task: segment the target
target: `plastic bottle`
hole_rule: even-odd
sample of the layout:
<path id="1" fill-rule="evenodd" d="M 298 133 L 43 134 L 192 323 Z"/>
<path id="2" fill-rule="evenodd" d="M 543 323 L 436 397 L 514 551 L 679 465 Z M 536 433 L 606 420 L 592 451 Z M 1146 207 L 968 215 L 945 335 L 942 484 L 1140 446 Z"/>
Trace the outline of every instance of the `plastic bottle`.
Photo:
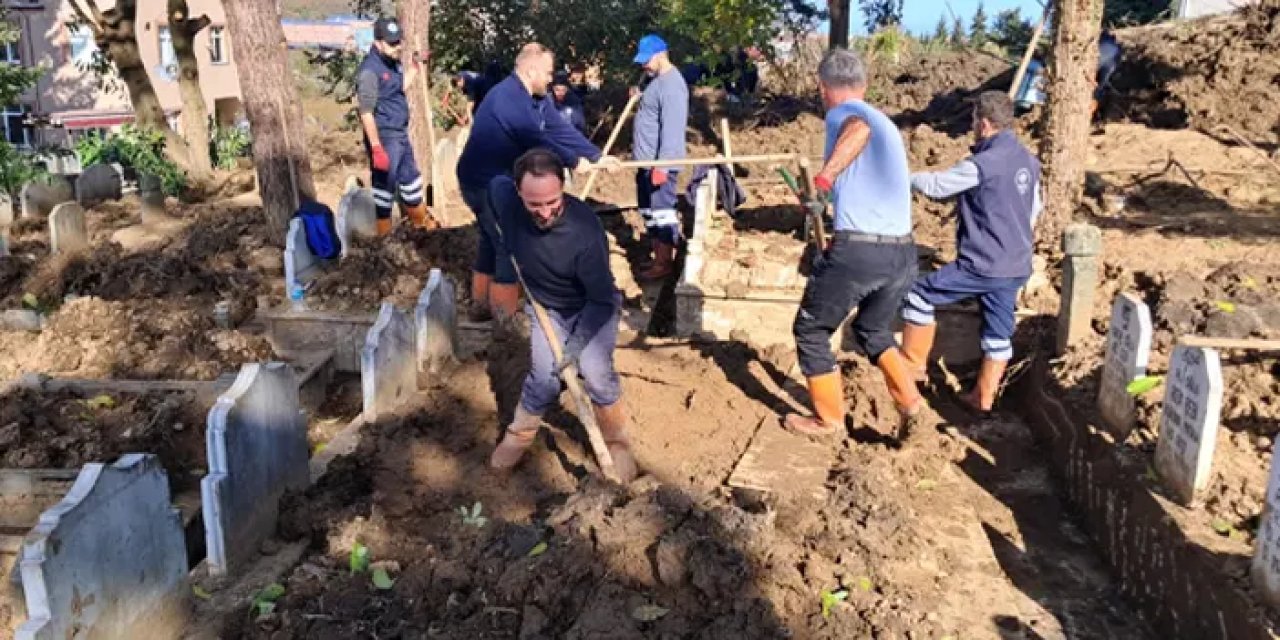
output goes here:
<path id="1" fill-rule="evenodd" d="M 305 289 L 303 285 L 296 282 L 290 285 L 289 295 L 292 311 L 306 311 L 307 307 L 304 299 Z"/>

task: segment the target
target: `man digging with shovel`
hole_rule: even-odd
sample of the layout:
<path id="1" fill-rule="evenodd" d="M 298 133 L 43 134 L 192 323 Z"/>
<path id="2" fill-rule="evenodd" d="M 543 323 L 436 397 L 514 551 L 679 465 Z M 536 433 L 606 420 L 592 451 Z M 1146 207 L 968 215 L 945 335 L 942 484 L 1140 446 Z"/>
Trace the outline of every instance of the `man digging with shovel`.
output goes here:
<path id="1" fill-rule="evenodd" d="M 543 149 L 533 149 L 516 160 L 512 177 L 499 176 L 492 181 L 488 195 L 501 235 L 497 246 L 499 262 L 509 262 L 513 257 L 532 303 L 544 306 L 554 335 L 548 335 L 530 307 L 532 360 L 513 421 L 490 458 L 491 467 L 502 470 L 514 467 L 535 439 L 543 413 L 557 403 L 561 390 L 561 375 L 576 368 L 581 377 L 619 481 L 627 483 L 637 475 L 626 431 L 627 416 L 621 401 L 621 383 L 613 364 L 622 301 L 610 270 L 608 244 L 602 225 L 593 210 L 581 200 L 564 194 L 565 165 L 556 153 Z M 553 352 L 551 339 L 563 347 L 559 360 Z"/>
<path id="2" fill-rule="evenodd" d="M 858 309 L 852 324 L 858 344 L 883 373 L 902 420 L 897 436 L 904 440 L 924 405 L 911 371 L 896 344 L 891 325 L 917 271 L 917 255 L 912 235 L 911 200 L 906 153 L 899 130 L 888 117 L 865 102 L 868 75 L 860 58 L 849 50 L 837 49 L 828 53 L 819 66 L 819 83 L 826 110 L 826 162 L 814 181 L 820 190 L 831 193 L 835 209 L 835 235 L 829 246 L 816 258 L 793 327 L 801 369 L 807 379 L 815 416 L 787 415 L 784 424 L 789 431 L 818 437 L 833 434 L 844 428 L 845 406 L 840 372 L 830 346 L 832 336 L 854 307 Z"/>

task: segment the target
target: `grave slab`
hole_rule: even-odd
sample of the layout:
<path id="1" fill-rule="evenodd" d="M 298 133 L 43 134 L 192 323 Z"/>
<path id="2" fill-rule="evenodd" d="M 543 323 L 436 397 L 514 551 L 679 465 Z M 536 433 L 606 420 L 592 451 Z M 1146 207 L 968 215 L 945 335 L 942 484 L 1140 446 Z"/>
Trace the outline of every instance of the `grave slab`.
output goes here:
<path id="1" fill-rule="evenodd" d="M 1099 387 L 1098 404 L 1105 424 L 1115 438 L 1122 441 L 1128 437 L 1136 420 L 1136 400 L 1126 389 L 1133 380 L 1146 374 L 1152 336 L 1152 325 L 1149 307 L 1133 293 L 1121 293 L 1114 302 L 1108 332 L 1102 377 Z"/>
<path id="2" fill-rule="evenodd" d="M 180 515 L 171 505 L 167 477 L 156 455 L 126 454 L 113 464 L 86 464 L 64 499 L 43 513 L 22 546 L 21 575 L 29 619 L 15 633 L 18 640 L 48 640 L 70 638 L 136 638 L 140 628 L 151 638 L 179 637 L 185 625 L 188 606 L 187 556 Z"/>
<path id="3" fill-rule="evenodd" d="M 284 256 L 286 287 L 286 292 L 291 292 L 296 285 L 304 287 L 320 273 L 320 260 L 312 253 L 307 245 L 302 220 L 294 217 L 290 222 L 286 237 L 286 244 Z"/>
<path id="4" fill-rule="evenodd" d="M 209 572 L 220 575 L 235 572 L 257 552 L 259 544 L 274 533 L 278 514 L 278 503 L 285 490 L 303 488 L 308 484 L 308 456 L 307 429 L 300 405 L 298 380 L 291 367 L 283 363 L 254 364 L 244 365 L 232 388 L 221 396 L 209 412 L 206 437 L 208 454 L 209 473 L 201 483 Z"/>
<path id="5" fill-rule="evenodd" d="M 392 411 L 417 389 L 417 354 L 413 322 L 408 315 L 398 310 L 390 302 L 384 302 L 374 324 L 367 334 L 366 342 L 361 354 L 361 373 L 363 397 L 363 414 L 370 423 Z"/>
<path id="6" fill-rule="evenodd" d="M 48 184 L 37 182 L 32 182 L 25 185 L 20 193 L 21 214 L 23 218 L 40 218 L 48 216 L 56 205 L 74 200 L 74 188 L 68 180 L 59 176 L 53 176 Z"/>
<path id="7" fill-rule="evenodd" d="M 51 253 L 55 254 L 66 253 L 72 253 L 84 250 L 90 246 L 84 209 L 79 204 L 72 202 L 66 202 L 55 206 L 49 216 L 50 240 Z"/>
<path id="8" fill-rule="evenodd" d="M 85 207 L 91 207 L 108 200 L 118 200 L 122 197 L 123 183 L 123 175 L 110 165 L 98 164 L 88 168 L 76 178 L 74 188 L 76 202 Z"/>
<path id="9" fill-rule="evenodd" d="M 455 287 L 452 281 L 439 269 L 431 269 L 427 283 L 415 308 L 414 317 L 419 378 L 438 375 L 452 362 L 456 360 L 457 348 L 457 310 Z"/>
<path id="10" fill-rule="evenodd" d="M 376 204 L 370 190 L 362 188 L 357 185 L 352 185 L 340 200 L 338 210 L 336 223 L 343 246 L 343 254 L 346 255 L 354 237 L 369 238 L 377 238 L 376 217 Z"/>
<path id="11" fill-rule="evenodd" d="M 1280 438 L 1276 438 L 1273 447 L 1268 485 L 1251 567 L 1251 573 L 1253 581 L 1267 603 L 1273 608 L 1280 608 Z"/>
<path id="12" fill-rule="evenodd" d="M 1161 480 L 1180 503 L 1191 506 L 1197 492 L 1205 487 L 1210 476 L 1220 418 L 1223 390 L 1220 356 L 1214 349 L 1176 346 L 1171 356 L 1169 373 L 1166 377 L 1165 390 L 1155 462 Z"/>
<path id="13" fill-rule="evenodd" d="M 781 494 L 804 496 L 820 503 L 825 500 L 827 492 L 825 484 L 835 452 L 829 445 L 787 432 L 777 421 L 766 418 L 758 427 L 755 436 L 735 467 L 727 483 L 731 487 Z"/>
<path id="14" fill-rule="evenodd" d="M 14 220 L 14 210 L 12 201 L 7 194 L 0 194 L 0 257 L 4 257 L 10 255 L 10 228 Z"/>

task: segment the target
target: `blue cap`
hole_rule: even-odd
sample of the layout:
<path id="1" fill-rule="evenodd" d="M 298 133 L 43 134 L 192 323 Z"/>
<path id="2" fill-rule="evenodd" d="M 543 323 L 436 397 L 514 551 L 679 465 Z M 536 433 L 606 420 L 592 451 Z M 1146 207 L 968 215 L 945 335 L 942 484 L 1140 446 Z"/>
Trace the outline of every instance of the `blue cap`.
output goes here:
<path id="1" fill-rule="evenodd" d="M 668 51 L 667 43 L 659 36 L 655 34 L 649 34 L 640 39 L 637 49 L 637 54 L 633 61 L 638 64 L 647 64 L 654 55 Z"/>

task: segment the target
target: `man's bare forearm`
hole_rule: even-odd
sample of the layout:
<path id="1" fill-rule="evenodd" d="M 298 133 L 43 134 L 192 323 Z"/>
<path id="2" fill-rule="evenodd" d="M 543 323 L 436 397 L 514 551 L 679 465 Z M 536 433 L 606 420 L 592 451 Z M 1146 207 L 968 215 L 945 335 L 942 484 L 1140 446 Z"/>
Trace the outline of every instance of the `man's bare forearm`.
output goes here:
<path id="1" fill-rule="evenodd" d="M 380 136 L 379 136 L 375 119 L 372 113 L 361 113 L 360 118 L 365 134 L 371 146 L 376 147 L 381 146 Z"/>
<path id="2" fill-rule="evenodd" d="M 869 142 L 872 131 L 865 121 L 856 117 L 850 117 L 843 124 L 838 138 L 830 156 L 817 176 L 824 178 L 831 183 L 858 158 Z"/>

